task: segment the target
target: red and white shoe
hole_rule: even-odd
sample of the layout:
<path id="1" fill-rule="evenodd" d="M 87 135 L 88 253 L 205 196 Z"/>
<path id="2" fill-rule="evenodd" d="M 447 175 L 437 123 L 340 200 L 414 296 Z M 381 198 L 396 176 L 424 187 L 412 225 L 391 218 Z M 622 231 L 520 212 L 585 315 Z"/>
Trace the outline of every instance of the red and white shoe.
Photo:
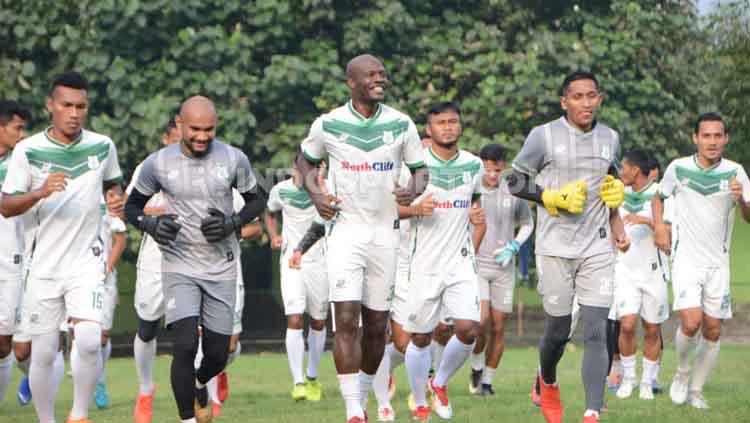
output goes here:
<path id="1" fill-rule="evenodd" d="M 228 376 L 226 372 L 223 371 L 216 376 L 217 380 L 217 393 L 219 401 L 223 403 L 228 398 L 229 392 Z"/>
<path id="2" fill-rule="evenodd" d="M 212 410 L 212 415 L 213 417 L 217 417 L 221 416 L 222 411 L 222 404 L 214 401 L 210 401 Z"/>
<path id="3" fill-rule="evenodd" d="M 443 387 L 437 387 L 434 383 L 434 379 L 429 379 L 429 389 L 433 396 L 432 406 L 435 412 L 441 419 L 452 419 L 452 408 L 448 398 L 448 392 L 447 385 Z"/>
<path id="4" fill-rule="evenodd" d="M 381 422 L 391 422 L 395 421 L 395 414 L 393 408 L 389 406 L 384 406 L 386 407 L 379 407 L 378 410 L 378 421 Z"/>
<path id="5" fill-rule="evenodd" d="M 417 406 L 413 412 L 412 419 L 414 421 L 429 421 L 430 419 L 430 415 L 431 409 L 427 406 Z"/>
<path id="6" fill-rule="evenodd" d="M 540 380 L 541 402 L 541 411 L 547 423 L 563 423 L 563 408 L 560 396 L 560 389 L 558 385 L 548 385 L 541 381 Z"/>
<path id="7" fill-rule="evenodd" d="M 590 415 L 588 416 L 584 416 L 583 419 L 583 423 L 599 423 L 599 416 L 597 415 Z"/>
<path id="8" fill-rule="evenodd" d="M 357 416 L 355 416 L 347 420 L 347 423 L 366 423 L 366 420 L 361 417 Z"/>
<path id="9" fill-rule="evenodd" d="M 137 396 L 136 403 L 133 414 L 135 423 L 151 423 L 153 416 L 153 401 L 156 389 L 155 385 L 152 391 L 150 394 L 140 394 Z"/>

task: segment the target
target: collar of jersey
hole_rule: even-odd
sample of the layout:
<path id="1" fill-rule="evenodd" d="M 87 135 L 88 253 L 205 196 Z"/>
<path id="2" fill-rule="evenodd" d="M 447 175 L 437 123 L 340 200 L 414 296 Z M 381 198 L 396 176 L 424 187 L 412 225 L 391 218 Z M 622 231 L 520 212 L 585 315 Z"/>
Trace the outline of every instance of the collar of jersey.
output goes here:
<path id="1" fill-rule="evenodd" d="M 66 144 L 59 141 L 53 138 L 50 132 L 53 127 L 49 125 L 44 131 L 45 136 L 47 140 L 58 146 L 66 149 L 71 148 L 78 144 L 81 141 L 83 133 L 83 128 L 78 135 L 70 144 Z"/>
<path id="2" fill-rule="evenodd" d="M 697 153 L 692 156 L 694 163 L 699 171 L 702 172 L 710 172 L 717 168 L 722 162 L 724 158 L 720 158 L 720 160 L 715 164 L 707 168 L 704 168 L 699 162 L 697 158 Z"/>
<path id="3" fill-rule="evenodd" d="M 651 180 L 641 189 L 637 191 L 633 191 L 634 194 L 641 194 L 647 191 L 654 183 L 654 182 L 655 181 Z"/>
<path id="4" fill-rule="evenodd" d="M 562 122 L 571 130 L 577 135 L 582 135 L 586 136 L 592 134 L 593 134 L 594 131 L 597 124 L 597 120 L 595 119 L 592 123 L 592 127 L 590 131 L 586 132 L 583 131 L 579 128 L 573 125 L 567 120 L 567 116 L 563 115 L 561 118 Z"/>
<path id="5" fill-rule="evenodd" d="M 369 125 L 377 121 L 382 111 L 382 105 L 378 102 L 377 109 L 373 115 L 369 118 L 367 118 L 362 115 L 354 108 L 351 99 L 347 104 L 347 106 L 352 115 L 364 124 Z"/>
<path id="6" fill-rule="evenodd" d="M 441 165 L 448 166 L 454 163 L 458 158 L 460 154 L 461 150 L 459 149 L 453 157 L 447 160 L 445 160 L 436 155 L 433 151 L 431 147 L 428 147 L 428 151 L 434 159 L 436 159 Z"/>

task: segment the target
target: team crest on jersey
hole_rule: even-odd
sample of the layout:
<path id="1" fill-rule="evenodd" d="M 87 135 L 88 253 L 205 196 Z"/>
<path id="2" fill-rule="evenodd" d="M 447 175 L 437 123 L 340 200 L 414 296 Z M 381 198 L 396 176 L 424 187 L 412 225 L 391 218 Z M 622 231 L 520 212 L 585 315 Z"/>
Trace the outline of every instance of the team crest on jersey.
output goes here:
<path id="1" fill-rule="evenodd" d="M 728 191 L 729 191 L 729 181 L 727 180 L 721 180 L 720 183 L 720 190 L 725 192 Z"/>
<path id="2" fill-rule="evenodd" d="M 42 167 L 41 169 L 43 173 L 49 173 L 51 169 L 52 165 L 50 162 L 45 162 Z"/>
<path id="3" fill-rule="evenodd" d="M 609 146 L 602 146 L 601 153 L 601 157 L 607 160 L 610 160 L 611 154 L 611 152 Z"/>
<path id="4" fill-rule="evenodd" d="M 393 134 L 391 131 L 384 131 L 382 136 L 382 140 L 384 144 L 389 144 L 393 143 L 394 139 Z"/>
<path id="5" fill-rule="evenodd" d="M 505 208 L 509 208 L 511 205 L 511 200 L 510 198 L 507 198 L 503 199 L 503 207 Z"/>
<path id="6" fill-rule="evenodd" d="M 465 184 L 469 184 L 471 181 L 472 177 L 471 172 L 467 171 L 464 171 L 462 176 L 464 185 Z"/>
<path id="7" fill-rule="evenodd" d="M 349 135 L 345 133 L 341 133 L 338 138 L 338 141 L 342 143 L 344 143 L 348 140 L 349 136 Z"/>
<path id="8" fill-rule="evenodd" d="M 567 148 L 563 145 L 558 145 L 556 146 L 555 147 L 555 153 L 557 154 L 561 154 L 565 153 L 566 149 Z"/>
<path id="9" fill-rule="evenodd" d="M 225 179 L 229 179 L 229 173 L 228 168 L 224 165 L 219 163 L 216 167 L 216 173 L 219 178 Z"/>
<path id="10" fill-rule="evenodd" d="M 99 158 L 95 155 L 91 155 L 93 156 L 88 156 L 88 165 L 89 169 L 94 170 L 98 169 L 100 165 L 100 163 Z"/>

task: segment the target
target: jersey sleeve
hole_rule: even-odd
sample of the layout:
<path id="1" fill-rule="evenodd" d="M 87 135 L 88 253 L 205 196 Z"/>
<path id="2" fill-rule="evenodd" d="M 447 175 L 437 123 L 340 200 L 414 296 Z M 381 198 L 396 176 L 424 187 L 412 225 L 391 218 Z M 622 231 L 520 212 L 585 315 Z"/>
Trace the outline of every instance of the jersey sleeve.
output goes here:
<path id="1" fill-rule="evenodd" d="M 279 186 L 277 183 L 271 190 L 267 204 L 268 211 L 275 213 L 281 211 L 283 206 L 279 193 Z"/>
<path id="2" fill-rule="evenodd" d="M 546 153 L 544 131 L 544 127 L 535 127 L 528 135 L 520 151 L 512 163 L 512 167 L 519 172 L 531 176 L 535 176 L 544 166 Z"/>
<path id="3" fill-rule="evenodd" d="M 236 214 L 237 213 L 244 207 L 245 203 L 245 202 L 238 190 L 234 189 L 232 189 L 233 203 L 233 210 Z"/>
<path id="4" fill-rule="evenodd" d="M 23 148 L 19 146 L 13 150 L 7 169 L 6 177 L 2 185 L 2 192 L 6 194 L 21 194 L 29 192 L 31 189 L 32 177 L 31 168 Z"/>
<path id="5" fill-rule="evenodd" d="M 119 164 L 117 152 L 116 148 L 113 142 L 110 141 L 109 146 L 109 153 L 107 157 L 106 166 L 104 170 L 104 174 L 103 178 L 104 182 L 111 183 L 115 182 L 118 183 L 122 182 L 122 173 Z"/>
<path id="6" fill-rule="evenodd" d="M 133 178 L 133 182 L 135 189 L 147 196 L 152 196 L 161 190 L 161 186 L 159 180 L 156 169 L 158 153 L 152 154 L 142 163 L 140 172 L 137 179 Z"/>
<path id="7" fill-rule="evenodd" d="M 409 125 L 405 136 L 402 153 L 403 162 L 411 169 L 419 168 L 424 166 L 424 150 L 422 147 L 421 140 L 416 126 L 413 121 L 409 120 Z"/>
<path id="8" fill-rule="evenodd" d="M 675 160 L 669 164 L 659 185 L 658 194 L 663 198 L 667 198 L 672 196 L 675 192 L 678 183 L 676 175 L 676 169 Z"/>
<path id="9" fill-rule="evenodd" d="M 310 128 L 308 135 L 301 144 L 301 150 L 306 159 L 315 163 L 320 162 L 324 157 L 326 152 L 325 139 L 325 135 L 323 129 L 323 122 L 321 117 L 318 117 L 313 123 Z"/>
<path id="10" fill-rule="evenodd" d="M 109 216 L 110 220 L 110 229 L 112 233 L 119 233 L 126 232 L 127 229 L 125 224 L 119 217 L 113 216 Z"/>
<path id="11" fill-rule="evenodd" d="M 738 171 L 737 169 L 736 179 L 742 186 L 742 197 L 746 203 L 750 203 L 750 181 L 746 172 L 742 166 L 738 164 Z"/>
<path id="12" fill-rule="evenodd" d="M 257 184 L 257 179 L 247 156 L 239 150 L 236 150 L 239 155 L 235 172 L 235 187 L 240 194 L 246 193 L 254 189 Z"/>
<path id="13" fill-rule="evenodd" d="M 612 130 L 613 134 L 612 156 L 612 160 L 610 164 L 610 168 L 615 170 L 615 176 L 619 177 L 620 171 L 620 163 L 622 151 L 621 150 L 621 143 L 619 134 L 616 131 Z"/>
<path id="14" fill-rule="evenodd" d="M 140 163 L 135 168 L 129 184 L 126 189 L 126 194 L 129 196 L 134 188 L 135 182 L 138 178 L 140 174 L 142 166 L 142 163 Z"/>

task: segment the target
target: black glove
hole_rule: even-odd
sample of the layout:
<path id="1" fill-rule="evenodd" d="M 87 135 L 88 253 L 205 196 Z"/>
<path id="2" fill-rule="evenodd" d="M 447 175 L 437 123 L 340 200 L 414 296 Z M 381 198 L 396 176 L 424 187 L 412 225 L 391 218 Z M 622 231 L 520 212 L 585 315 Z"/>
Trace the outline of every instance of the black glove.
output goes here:
<path id="1" fill-rule="evenodd" d="M 166 214 L 159 216 L 142 216 L 139 221 L 141 229 L 148 234 L 158 243 L 162 245 L 166 245 L 175 240 L 182 226 L 176 222 L 178 216 L 174 214 Z"/>
<path id="2" fill-rule="evenodd" d="M 227 216 L 217 209 L 213 208 L 208 209 L 209 216 L 202 219 L 200 228 L 206 239 L 208 241 L 213 243 L 221 241 L 231 234 L 234 233 L 239 236 L 242 226 L 240 219 L 238 215 L 233 215 Z"/>

